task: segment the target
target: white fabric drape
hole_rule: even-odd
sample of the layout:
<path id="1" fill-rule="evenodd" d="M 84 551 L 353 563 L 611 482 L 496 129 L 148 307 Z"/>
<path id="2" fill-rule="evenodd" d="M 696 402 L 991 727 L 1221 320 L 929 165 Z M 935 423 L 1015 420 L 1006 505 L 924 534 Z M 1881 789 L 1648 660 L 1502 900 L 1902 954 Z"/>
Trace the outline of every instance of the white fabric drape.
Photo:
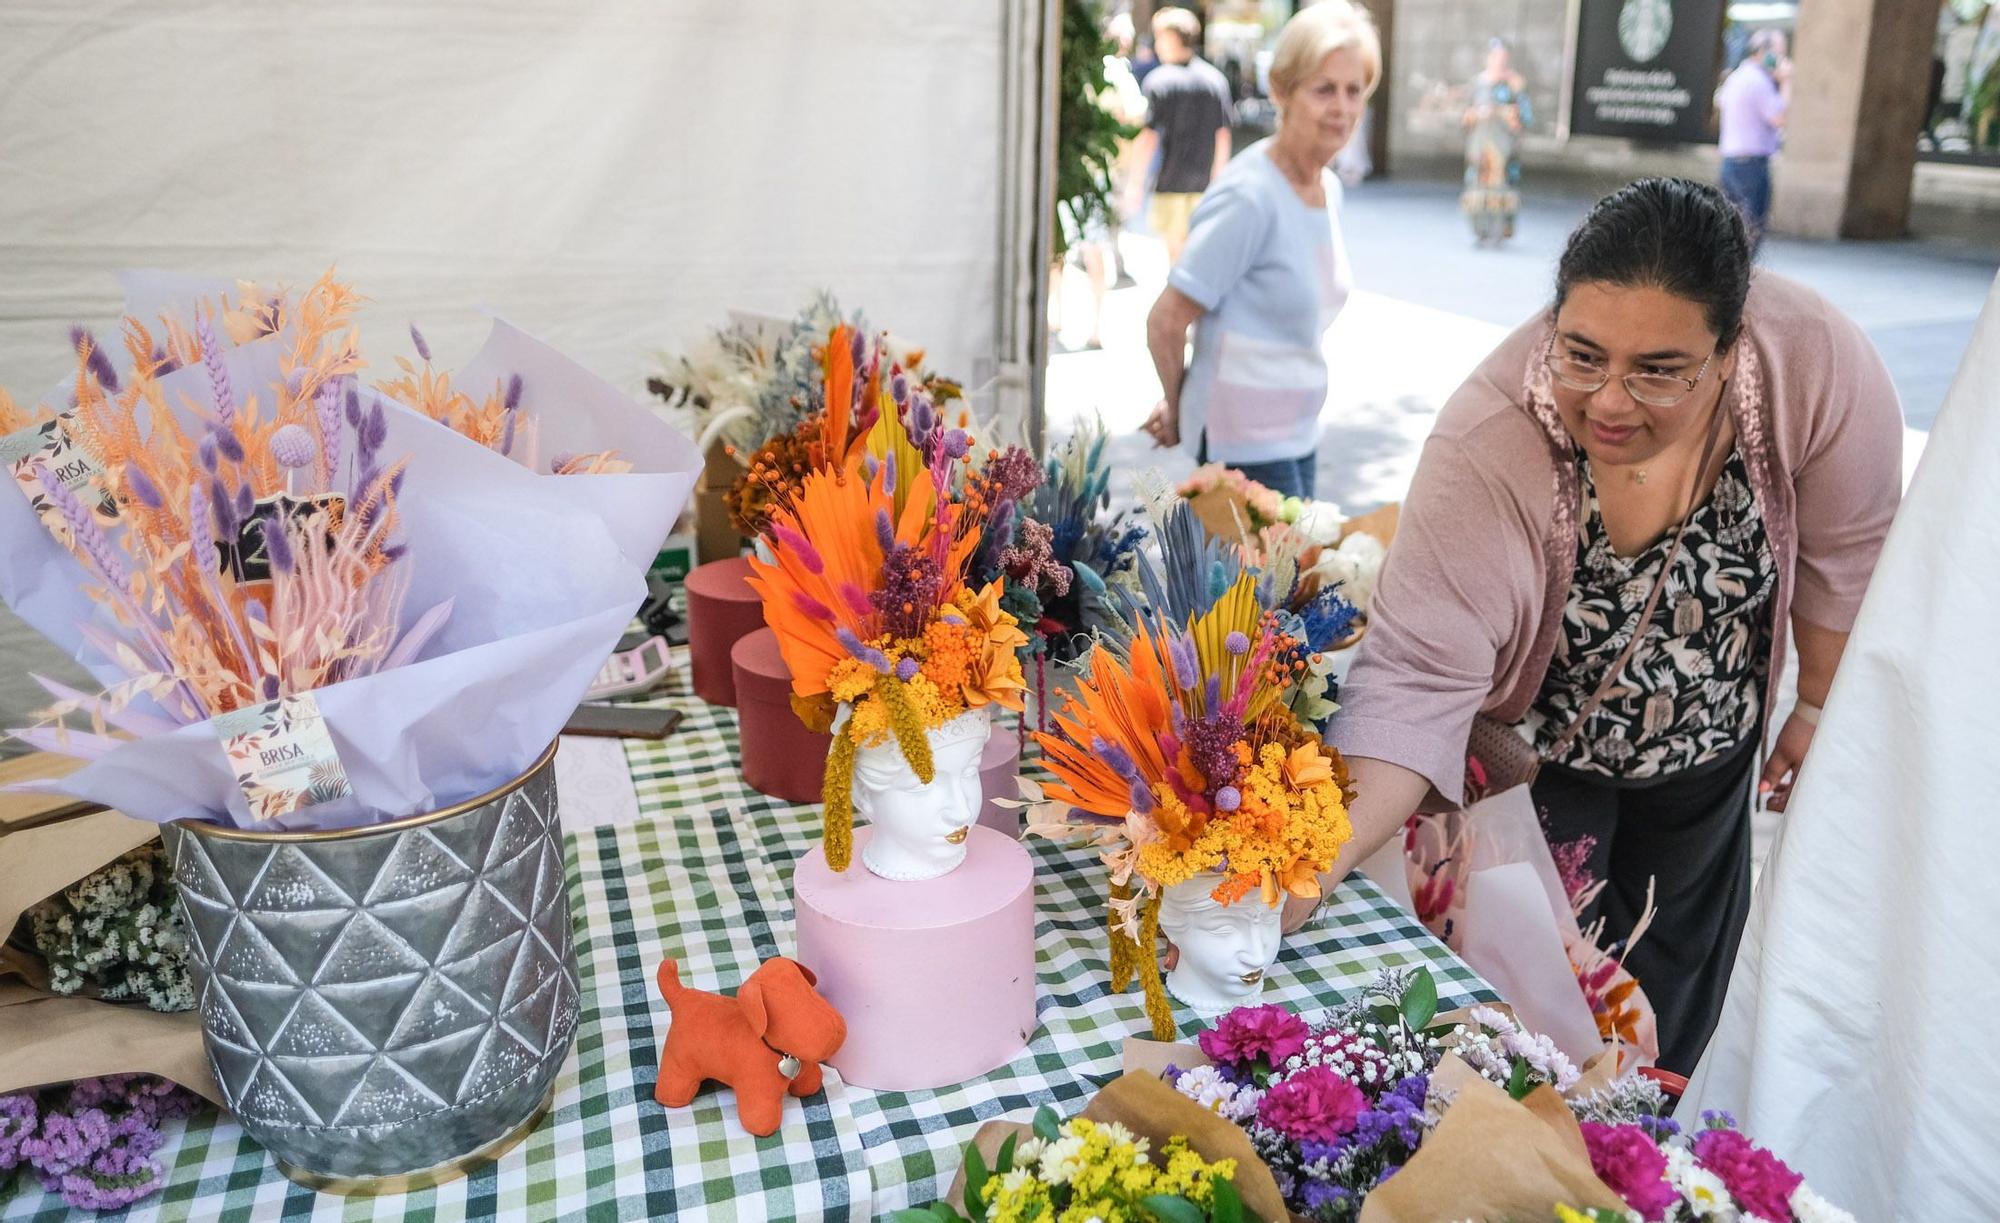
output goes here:
<path id="1" fill-rule="evenodd" d="M 1993 628 L 2000 595 L 2000 281 L 1996 283 L 1872 580 L 1797 791 L 1764 871 L 1736 963 L 1720 1027 L 1692 1082 L 1681 1113 L 1725 1107 L 1826 1197 L 1864 1219 L 1990 1219 L 2000 1215 L 2000 1049 L 1989 1035 L 2000 1001 L 2000 853 L 1996 849 L 1994 748 L 2000 741 L 2000 651 Z"/>
<path id="2" fill-rule="evenodd" d="M 968 0 L 823 0 L 763 4 L 729 0 L 275 1 L 255 4 L 8 0 L 0 23 L 0 383 L 30 401 L 64 372 L 66 324 L 110 325 L 122 300 L 111 271 L 136 266 L 301 284 L 333 265 L 376 303 L 364 334 L 378 371 L 409 346 L 401 325 L 417 320 L 445 365 L 470 357 L 487 329 L 476 308 L 488 305 L 620 387 L 639 392 L 657 349 L 682 347 L 733 307 L 789 316 L 821 285 L 889 330 L 930 347 L 934 366 L 976 385 L 994 374 L 1000 239 L 1002 73 L 1007 57 L 1000 6 Z"/>

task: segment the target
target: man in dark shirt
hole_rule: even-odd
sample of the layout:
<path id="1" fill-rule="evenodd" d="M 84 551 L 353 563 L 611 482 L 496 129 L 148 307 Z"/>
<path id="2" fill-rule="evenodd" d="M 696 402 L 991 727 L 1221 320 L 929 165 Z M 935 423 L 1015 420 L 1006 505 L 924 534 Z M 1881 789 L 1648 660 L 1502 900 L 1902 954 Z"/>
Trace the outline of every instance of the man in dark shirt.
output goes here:
<path id="1" fill-rule="evenodd" d="M 1160 63 L 1141 83 L 1148 108 L 1148 125 L 1139 138 L 1135 162 L 1140 165 L 1158 164 L 1149 222 L 1165 242 L 1170 262 L 1177 261 L 1187 237 L 1189 219 L 1202 193 L 1229 160 L 1231 103 L 1227 84 L 1218 69 L 1193 55 L 1200 28 L 1196 17 L 1185 9 L 1169 7 L 1156 12 L 1151 29 Z"/>

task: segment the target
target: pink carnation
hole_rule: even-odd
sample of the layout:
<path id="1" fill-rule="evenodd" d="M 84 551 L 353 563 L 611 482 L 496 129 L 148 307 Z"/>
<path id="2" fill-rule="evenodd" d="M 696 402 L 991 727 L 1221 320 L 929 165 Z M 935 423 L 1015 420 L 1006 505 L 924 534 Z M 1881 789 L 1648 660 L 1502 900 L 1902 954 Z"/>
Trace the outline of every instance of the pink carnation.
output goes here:
<path id="1" fill-rule="evenodd" d="M 1581 1127 L 1595 1175 L 1647 1220 L 1660 1220 L 1681 1198 L 1668 1181 L 1666 1157 L 1654 1141 L 1637 1125 L 1606 1125 L 1585 1121 Z"/>
<path id="2" fill-rule="evenodd" d="M 1353 1084 L 1325 1066 L 1311 1066 L 1270 1087 L 1257 1110 L 1259 1121 L 1296 1142 L 1329 1143 L 1352 1130 L 1367 1104 L 1364 1094 Z"/>
<path id="3" fill-rule="evenodd" d="M 1215 1062 L 1229 1066 L 1247 1065 L 1262 1055 L 1274 1070 L 1304 1050 L 1310 1030 L 1304 1021 L 1281 1006 L 1268 1004 L 1254 1007 L 1239 1007 L 1225 1015 L 1214 1027 L 1201 1033 L 1197 1041 L 1202 1052 Z"/>
<path id="4" fill-rule="evenodd" d="M 1757 1147 L 1738 1130 L 1711 1127 L 1698 1134 L 1693 1141 L 1693 1152 L 1698 1162 L 1721 1180 L 1741 1209 L 1760 1218 L 1781 1220 L 1791 1218 L 1789 1199 L 1804 1179 L 1769 1151 Z"/>

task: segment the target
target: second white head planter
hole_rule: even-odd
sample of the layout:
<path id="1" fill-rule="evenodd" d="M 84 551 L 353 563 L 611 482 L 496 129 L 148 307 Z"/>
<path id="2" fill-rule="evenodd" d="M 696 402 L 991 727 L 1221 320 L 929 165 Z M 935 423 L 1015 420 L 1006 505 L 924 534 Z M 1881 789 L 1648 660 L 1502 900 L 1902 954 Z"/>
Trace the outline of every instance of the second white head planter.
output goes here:
<path id="1" fill-rule="evenodd" d="M 861 851 L 862 864 L 872 873 L 888 880 L 910 881 L 934 878 L 952 871 L 964 860 L 970 826 L 976 822 L 982 805 L 981 757 L 990 732 L 990 707 L 979 707 L 927 732 L 935 771 L 931 783 L 920 782 L 894 739 L 856 751 L 852 793 L 856 816 L 870 823 L 874 830 Z"/>
<path id="2" fill-rule="evenodd" d="M 1213 1016 L 1256 1001 L 1281 944 L 1281 909 L 1262 902 L 1254 892 L 1233 904 L 1223 905 L 1211 895 L 1221 876 L 1207 873 L 1162 890 L 1159 926 L 1178 950 L 1178 961 L 1164 981 L 1167 991 L 1202 1016 Z"/>

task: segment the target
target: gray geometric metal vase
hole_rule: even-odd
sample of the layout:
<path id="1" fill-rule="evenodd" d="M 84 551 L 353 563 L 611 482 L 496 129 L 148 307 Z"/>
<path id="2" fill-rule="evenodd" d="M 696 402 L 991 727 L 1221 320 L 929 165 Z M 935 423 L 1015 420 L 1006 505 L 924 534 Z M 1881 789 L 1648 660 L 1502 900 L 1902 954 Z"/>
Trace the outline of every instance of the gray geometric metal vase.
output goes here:
<path id="1" fill-rule="evenodd" d="M 184 907 L 207 1052 L 230 1111 L 295 1180 L 333 1191 L 380 1191 L 436 1183 L 506 1149 L 538 1122 L 575 1034 L 579 998 L 551 747 L 536 767 L 508 787 L 452 808 L 363 829 L 326 833 L 258 833 L 200 823 L 169 824 L 162 831 Z"/>

